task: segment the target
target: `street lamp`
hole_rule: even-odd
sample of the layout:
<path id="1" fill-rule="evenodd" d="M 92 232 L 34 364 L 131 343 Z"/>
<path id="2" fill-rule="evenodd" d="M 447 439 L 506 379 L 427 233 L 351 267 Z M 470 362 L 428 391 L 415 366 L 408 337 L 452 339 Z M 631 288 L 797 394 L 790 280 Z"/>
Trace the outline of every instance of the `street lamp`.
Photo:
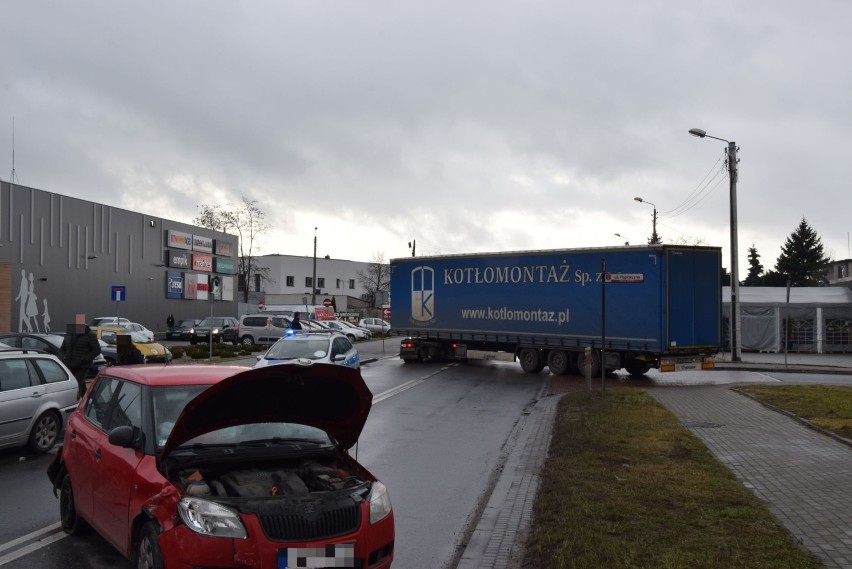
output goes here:
<path id="1" fill-rule="evenodd" d="M 653 206 L 653 227 L 651 239 L 648 244 L 657 244 L 661 243 L 661 240 L 657 233 L 656 229 L 657 217 L 657 210 L 655 204 L 647 201 L 640 197 L 634 197 L 634 200 L 641 203 L 645 203 Z"/>
<path id="2" fill-rule="evenodd" d="M 694 128 L 689 130 L 689 134 L 701 138 L 710 138 L 727 143 L 727 157 L 730 187 L 730 229 L 731 251 L 731 313 L 730 332 L 732 356 L 732 361 L 737 362 L 741 361 L 740 322 L 740 314 L 738 292 L 739 287 L 738 276 L 738 250 L 737 227 L 737 209 L 736 186 L 738 175 L 737 147 L 735 142 L 709 135 L 702 129 Z"/>
<path id="3" fill-rule="evenodd" d="M 629 246 L 629 242 L 626 240 L 627 238 L 623 236 L 619 233 L 615 233 L 614 235 L 620 238 L 625 239 L 625 243 L 624 244 L 625 246 Z"/>

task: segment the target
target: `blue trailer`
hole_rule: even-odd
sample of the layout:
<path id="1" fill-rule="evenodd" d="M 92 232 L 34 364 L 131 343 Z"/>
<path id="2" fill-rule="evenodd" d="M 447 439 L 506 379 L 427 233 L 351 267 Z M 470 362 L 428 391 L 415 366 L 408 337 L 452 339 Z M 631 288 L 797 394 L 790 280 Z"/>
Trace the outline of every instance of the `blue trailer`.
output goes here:
<path id="1" fill-rule="evenodd" d="M 665 371 L 712 368 L 721 340 L 721 249 L 716 247 L 659 245 L 612 247 L 399 258 L 391 260 L 391 327 L 395 334 L 404 336 L 399 355 L 407 364 L 425 359 L 464 360 L 474 359 L 519 360 L 524 371 L 537 374 L 547 365 L 553 374 L 582 373 L 590 366 L 592 375 L 624 368 L 633 376 L 655 368 Z"/>

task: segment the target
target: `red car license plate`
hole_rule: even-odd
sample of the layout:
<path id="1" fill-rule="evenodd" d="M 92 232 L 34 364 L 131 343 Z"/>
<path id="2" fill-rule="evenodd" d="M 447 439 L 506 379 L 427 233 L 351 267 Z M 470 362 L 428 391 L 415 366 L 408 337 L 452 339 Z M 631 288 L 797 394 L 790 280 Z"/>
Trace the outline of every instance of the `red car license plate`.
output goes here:
<path id="1" fill-rule="evenodd" d="M 354 543 L 344 543 L 342 544 L 329 544 L 323 547 L 311 548 L 281 548 L 278 552 L 278 562 L 277 566 L 279 569 L 305 567 L 310 568 L 332 567 L 355 568 Z"/>

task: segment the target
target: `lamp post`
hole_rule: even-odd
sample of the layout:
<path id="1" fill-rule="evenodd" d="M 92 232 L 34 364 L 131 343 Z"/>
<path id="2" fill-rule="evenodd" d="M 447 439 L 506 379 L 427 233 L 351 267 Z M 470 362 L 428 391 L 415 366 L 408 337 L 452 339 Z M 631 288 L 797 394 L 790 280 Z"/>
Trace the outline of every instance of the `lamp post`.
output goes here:
<path id="1" fill-rule="evenodd" d="M 657 217 L 657 210 L 655 204 L 647 201 L 640 197 L 634 197 L 634 200 L 641 203 L 645 203 L 653 206 L 653 227 L 651 239 L 648 244 L 660 244 L 661 240 L 657 233 L 656 229 Z"/>
<path id="2" fill-rule="evenodd" d="M 614 235 L 620 238 L 625 239 L 624 245 L 627 246 L 629 246 L 629 241 L 627 241 L 627 238 L 623 236 L 619 233 L 614 233 Z"/>
<path id="3" fill-rule="evenodd" d="M 709 135 L 702 129 L 694 128 L 689 130 L 689 134 L 701 138 L 710 138 L 727 143 L 727 157 L 730 187 L 730 230 L 731 252 L 731 312 L 730 333 L 732 356 L 732 361 L 737 362 L 741 361 L 740 322 L 738 268 L 737 210 L 736 186 L 738 175 L 737 147 L 735 142 Z"/>

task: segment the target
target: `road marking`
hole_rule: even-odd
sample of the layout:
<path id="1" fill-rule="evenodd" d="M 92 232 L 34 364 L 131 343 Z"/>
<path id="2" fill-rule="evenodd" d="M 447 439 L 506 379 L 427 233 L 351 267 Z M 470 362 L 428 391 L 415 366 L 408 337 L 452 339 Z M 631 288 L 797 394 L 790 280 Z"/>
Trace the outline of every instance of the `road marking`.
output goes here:
<path id="1" fill-rule="evenodd" d="M 0 544 L 0 551 L 12 548 L 26 542 L 37 538 L 42 535 L 53 533 L 26 546 L 0 557 L 0 566 L 4 565 L 21 557 L 57 541 L 67 537 L 69 535 L 60 530 L 60 523 L 58 522 L 51 525 L 11 541 L 4 544 Z"/>
<path id="2" fill-rule="evenodd" d="M 424 382 L 430 378 L 443 372 L 453 366 L 457 366 L 459 363 L 454 363 L 439 369 L 432 373 L 417 379 L 411 380 L 405 383 L 381 393 L 373 397 L 372 403 L 375 404 L 408 390 Z"/>

